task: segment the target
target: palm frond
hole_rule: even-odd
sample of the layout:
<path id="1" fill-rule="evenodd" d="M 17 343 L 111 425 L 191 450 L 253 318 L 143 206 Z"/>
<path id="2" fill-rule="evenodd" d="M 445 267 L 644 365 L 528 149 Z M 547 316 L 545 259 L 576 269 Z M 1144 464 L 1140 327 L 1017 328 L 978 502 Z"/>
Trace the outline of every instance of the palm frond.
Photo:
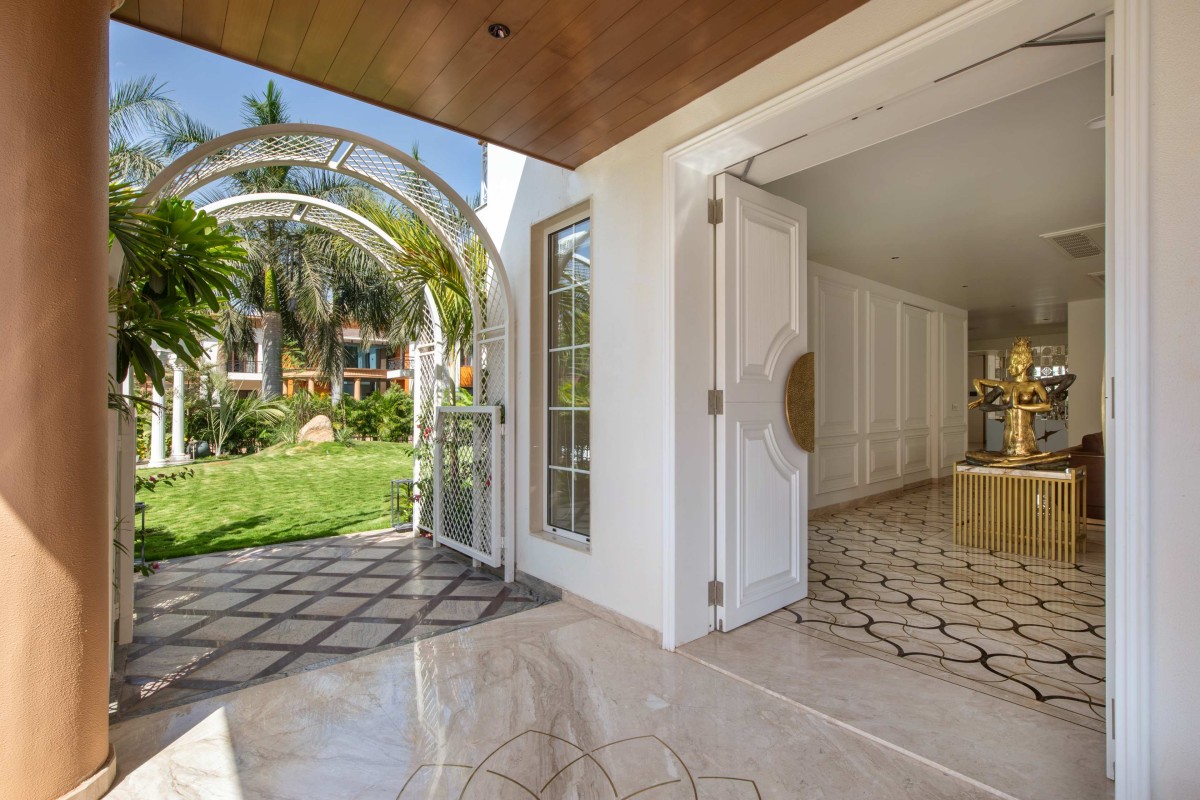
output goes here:
<path id="1" fill-rule="evenodd" d="M 165 159 L 174 159 L 199 144 L 206 142 L 219 136 L 220 132 L 185 113 L 179 113 L 154 122 L 152 126 L 157 145 Z"/>
<path id="2" fill-rule="evenodd" d="M 141 186 L 148 184 L 164 165 L 158 150 L 149 142 L 132 142 L 122 139 L 117 139 L 110 144 L 109 159 L 109 171 L 111 179 L 119 182 Z"/>
<path id="3" fill-rule="evenodd" d="M 109 118 L 110 140 L 115 141 L 135 141 L 148 131 L 178 115 L 179 111 L 177 103 L 169 97 L 165 82 L 159 82 L 154 75 L 131 78 L 117 84 L 110 89 L 109 104 Z"/>

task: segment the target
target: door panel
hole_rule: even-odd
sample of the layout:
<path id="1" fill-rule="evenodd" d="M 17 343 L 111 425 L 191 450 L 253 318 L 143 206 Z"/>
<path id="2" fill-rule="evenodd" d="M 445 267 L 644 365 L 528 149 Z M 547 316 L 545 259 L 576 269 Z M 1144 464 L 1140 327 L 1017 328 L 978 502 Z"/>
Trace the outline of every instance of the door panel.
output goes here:
<path id="1" fill-rule="evenodd" d="M 724 221 L 717 226 L 717 388 L 724 392 L 724 413 L 717 415 L 717 579 L 724 584 L 723 597 L 716 610 L 717 628 L 727 631 L 798 600 L 807 595 L 807 511 L 808 455 L 794 443 L 786 423 L 784 407 L 785 380 L 795 360 L 807 350 L 806 210 L 727 176 L 717 178 L 717 197 L 724 202 Z"/>

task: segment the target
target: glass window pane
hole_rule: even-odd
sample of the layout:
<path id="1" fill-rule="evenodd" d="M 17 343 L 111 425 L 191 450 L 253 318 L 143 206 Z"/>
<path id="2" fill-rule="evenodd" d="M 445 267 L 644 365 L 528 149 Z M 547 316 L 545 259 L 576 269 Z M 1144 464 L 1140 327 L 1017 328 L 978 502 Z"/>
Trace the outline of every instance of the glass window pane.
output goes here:
<path id="1" fill-rule="evenodd" d="M 551 411 L 549 416 L 547 457 L 549 465 L 567 468 L 572 467 L 572 411 Z"/>
<path id="2" fill-rule="evenodd" d="M 590 470 L 590 411 L 578 411 L 573 414 L 574 429 L 572 450 L 573 458 L 572 467 L 581 470 Z"/>
<path id="3" fill-rule="evenodd" d="M 572 290 L 573 298 L 573 303 L 569 320 L 573 344 L 587 344 L 590 340 L 590 284 L 578 285 Z"/>
<path id="4" fill-rule="evenodd" d="M 547 243 L 548 256 L 546 329 L 547 333 L 547 386 L 546 497 L 548 526 L 590 537 L 590 414 L 586 410 L 590 404 L 590 220 L 583 220 L 550 234 Z"/>
<path id="5" fill-rule="evenodd" d="M 570 407 L 573 393 L 572 365 L 572 351 L 566 350 L 549 354 L 548 385 L 548 404 L 552 407 Z"/>
<path id="6" fill-rule="evenodd" d="M 574 510 L 572 531 L 583 536 L 590 536 L 590 495 L 589 474 L 574 473 L 574 489 L 573 504 Z"/>
<path id="7" fill-rule="evenodd" d="M 551 469 L 549 473 L 549 480 L 547 521 L 550 526 L 566 530 L 572 530 L 571 487 L 571 472 Z"/>
<path id="8" fill-rule="evenodd" d="M 568 290 L 549 295 L 548 304 L 548 348 L 554 348 L 572 345 L 572 290 Z"/>
<path id="9" fill-rule="evenodd" d="M 586 408 L 590 406 L 590 347 L 586 346 L 573 350 L 572 382 L 570 394 L 573 406 Z"/>
<path id="10" fill-rule="evenodd" d="M 569 286 L 574 282 L 572 275 L 574 260 L 574 239 L 572 235 L 573 228 L 568 228 L 551 235 L 549 248 L 550 262 L 550 277 L 547 289 L 549 291 Z"/>

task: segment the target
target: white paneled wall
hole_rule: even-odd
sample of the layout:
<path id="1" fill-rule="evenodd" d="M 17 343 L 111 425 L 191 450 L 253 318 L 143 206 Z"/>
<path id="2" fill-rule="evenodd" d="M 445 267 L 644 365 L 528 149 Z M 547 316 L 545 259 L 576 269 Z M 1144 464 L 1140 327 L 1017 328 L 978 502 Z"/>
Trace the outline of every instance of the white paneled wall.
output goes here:
<path id="1" fill-rule="evenodd" d="M 816 355 L 816 442 L 810 489 L 810 508 L 817 508 L 903 487 L 908 484 L 948 474 L 954 462 L 961 459 L 966 448 L 966 353 L 967 317 L 965 311 L 810 261 L 809 319 L 811 344 Z"/>

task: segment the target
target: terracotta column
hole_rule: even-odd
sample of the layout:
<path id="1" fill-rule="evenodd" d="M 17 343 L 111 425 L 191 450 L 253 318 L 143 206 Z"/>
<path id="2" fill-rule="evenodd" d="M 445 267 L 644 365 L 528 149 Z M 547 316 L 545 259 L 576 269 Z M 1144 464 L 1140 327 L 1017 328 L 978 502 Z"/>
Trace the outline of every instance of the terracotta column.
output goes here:
<path id="1" fill-rule="evenodd" d="M 0 685 L 5 689 L 0 715 L 0 797 L 39 800 L 98 797 L 109 787 L 115 767 L 108 741 L 109 568 L 114 526 L 108 514 L 108 425 L 106 401 L 109 338 L 106 321 L 107 256 L 107 160 L 108 0 L 44 0 L 34 3 L 0 2 L 0 191 L 0 218 L 5 220 L 4 246 L 0 248 L 0 373 L 15 377 L 0 398 L 0 419 L 5 420 L 4 443 L 0 450 Z M 52 370 L 45 367 L 47 354 L 72 353 Z"/>
<path id="2" fill-rule="evenodd" d="M 361 379 L 355 379 L 353 385 L 353 396 L 355 400 L 361 400 L 362 396 L 361 393 Z"/>

